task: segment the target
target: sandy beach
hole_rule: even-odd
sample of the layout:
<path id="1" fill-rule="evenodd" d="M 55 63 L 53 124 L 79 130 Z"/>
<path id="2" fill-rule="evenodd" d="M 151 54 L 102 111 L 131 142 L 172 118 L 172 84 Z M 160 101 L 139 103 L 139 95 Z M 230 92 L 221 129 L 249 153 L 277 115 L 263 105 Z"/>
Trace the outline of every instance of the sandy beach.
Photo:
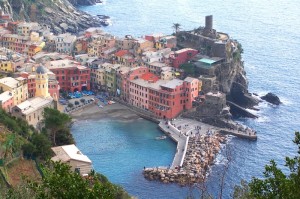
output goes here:
<path id="1" fill-rule="evenodd" d="M 83 109 L 77 111 L 70 114 L 74 120 L 78 120 L 97 119 L 102 119 L 106 118 L 117 119 L 125 121 L 130 120 L 135 120 L 140 118 L 139 116 L 132 111 L 127 107 L 118 103 L 113 104 L 105 106 L 101 108 L 94 104 L 88 106 L 83 108 Z"/>

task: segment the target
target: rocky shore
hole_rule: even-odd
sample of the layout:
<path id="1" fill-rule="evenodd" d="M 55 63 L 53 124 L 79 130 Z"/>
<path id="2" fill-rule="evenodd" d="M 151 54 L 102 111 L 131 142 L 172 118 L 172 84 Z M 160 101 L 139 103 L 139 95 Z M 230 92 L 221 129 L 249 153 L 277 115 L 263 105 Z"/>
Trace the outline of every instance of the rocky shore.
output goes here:
<path id="1" fill-rule="evenodd" d="M 210 134 L 209 133 L 205 135 L 198 135 L 189 138 L 188 148 L 186 153 L 182 167 L 179 166 L 174 169 L 167 168 L 163 167 L 149 168 L 145 168 L 143 172 L 145 178 L 149 180 L 156 180 L 160 181 L 164 183 L 177 183 L 183 186 L 189 185 L 195 183 L 203 182 L 208 171 L 209 166 L 213 164 L 216 156 L 219 152 L 221 143 L 225 143 L 226 137 L 218 133 Z"/>
<path id="2" fill-rule="evenodd" d="M 0 7 L 4 13 L 8 14 L 12 16 L 14 20 L 18 20 L 32 22 L 37 22 L 42 25 L 49 27 L 52 32 L 56 34 L 67 32 L 71 33 L 76 34 L 87 29 L 91 27 L 99 27 L 107 23 L 100 18 L 78 10 L 75 6 L 82 5 L 92 5 L 101 1 L 97 0 L 90 0 L 86 1 L 82 0 L 63 0 L 57 1 L 41 0 L 37 1 L 15 0 L 2 0 L 0 3 Z"/>

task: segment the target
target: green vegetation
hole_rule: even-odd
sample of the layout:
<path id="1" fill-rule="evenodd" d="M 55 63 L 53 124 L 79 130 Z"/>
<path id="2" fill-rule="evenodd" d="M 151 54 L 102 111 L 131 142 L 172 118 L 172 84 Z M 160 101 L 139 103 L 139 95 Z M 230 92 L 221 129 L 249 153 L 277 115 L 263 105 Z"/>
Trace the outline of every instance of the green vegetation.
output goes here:
<path id="1" fill-rule="evenodd" d="M 237 48 L 235 52 L 233 52 L 233 57 L 235 61 L 240 61 L 242 57 L 241 55 L 243 54 L 243 49 L 241 44 L 237 42 Z"/>
<path id="2" fill-rule="evenodd" d="M 177 34 L 180 30 L 181 29 L 181 25 L 178 23 L 174 23 L 172 27 L 173 28 L 176 35 L 177 35 Z"/>
<path id="3" fill-rule="evenodd" d="M 183 69 L 185 74 L 185 76 L 189 76 L 194 77 L 198 75 L 198 73 L 195 65 L 190 63 L 184 63 L 186 64 L 182 64 L 180 67 L 180 69 Z"/>
<path id="4" fill-rule="evenodd" d="M 236 186 L 233 196 L 236 199 L 249 199 L 253 198 L 262 199 L 277 199 L 275 198 L 284 199 L 300 199 L 300 136 L 299 132 L 295 132 L 295 138 L 293 142 L 297 145 L 298 149 L 297 156 L 293 157 L 285 157 L 285 167 L 288 172 L 284 172 L 279 168 L 274 160 L 271 160 L 269 165 L 265 165 L 264 177 L 263 179 L 253 178 L 249 184 L 249 185 L 243 181 L 240 186 Z"/>
<path id="5" fill-rule="evenodd" d="M 78 173 L 70 171 L 70 166 L 59 162 L 49 162 L 42 168 L 43 176 L 42 181 L 32 181 L 28 180 L 19 186 L 6 192 L 4 196 L 8 199 L 25 199 L 29 198 L 34 199 L 55 199 L 53 198 L 62 199 L 106 199 L 126 199 L 130 197 L 122 188 L 111 183 L 103 176 L 92 171 L 88 176 L 84 177 L 80 176 Z"/>
<path id="6" fill-rule="evenodd" d="M 57 146 L 57 134 L 67 134 L 63 136 L 60 135 L 60 137 L 65 137 L 63 138 L 69 137 L 70 133 L 69 126 L 71 121 L 71 117 L 70 116 L 55 109 L 49 108 L 45 108 L 44 111 L 44 120 L 46 132 L 49 133 L 52 143 L 53 146 Z M 69 144 L 74 143 L 73 139 L 71 140 L 67 140 L 66 142 L 62 142 L 62 144 Z"/>
<path id="7" fill-rule="evenodd" d="M 29 167 L 25 167 L 23 163 L 17 164 L 20 160 L 20 154 L 29 159 L 36 159 L 40 162 L 44 163 L 52 156 L 51 146 L 70 144 L 75 142 L 70 132 L 69 125 L 71 121 L 71 117 L 54 109 L 49 108 L 45 108 L 44 113 L 44 121 L 45 127 L 41 132 L 37 132 L 33 127 L 28 125 L 28 123 L 10 116 L 4 110 L 0 109 L 0 141 L 1 145 L 0 152 L 2 156 L 0 160 L 3 164 L 0 167 L 7 180 L 11 176 L 7 170 L 13 161 L 18 169 L 24 169 L 28 171 Z M 5 181 L 0 180 L 1 187 L 0 192 L 0 198 L 15 199 L 33 199 L 74 198 L 91 198 L 108 199 L 112 198 L 123 199 L 131 198 L 123 188 L 109 182 L 106 177 L 100 174 L 93 172 L 87 177 L 82 177 L 77 173 L 70 170 L 70 166 L 62 163 L 48 162 L 42 166 L 43 176 L 41 180 L 38 177 L 33 180 L 28 178 L 24 179 L 23 182 L 16 186 L 10 188 L 6 187 Z M 18 175 L 25 172 L 15 172 L 13 173 Z M 5 128 L 8 132 L 3 132 Z"/>

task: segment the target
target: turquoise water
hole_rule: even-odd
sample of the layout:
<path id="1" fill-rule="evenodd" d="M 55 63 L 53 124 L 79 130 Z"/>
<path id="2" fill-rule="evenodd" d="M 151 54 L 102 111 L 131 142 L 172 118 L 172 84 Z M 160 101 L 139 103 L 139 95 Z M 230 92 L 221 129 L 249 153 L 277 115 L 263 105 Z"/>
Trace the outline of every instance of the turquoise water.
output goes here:
<path id="1" fill-rule="evenodd" d="M 95 170 L 105 175 L 113 182 L 122 185 L 131 194 L 140 198 L 143 198 L 144 192 L 155 194 L 157 187 L 168 189 L 170 185 L 164 185 L 160 183 L 147 181 L 142 174 L 143 167 L 167 166 L 171 164 L 176 150 L 176 144 L 168 138 L 165 140 L 156 140 L 155 137 L 163 135 L 161 131 L 157 127 L 157 125 L 143 119 L 139 119 L 134 121 L 118 121 L 107 119 L 98 121 L 97 120 L 81 121 L 76 122 L 72 127 L 72 132 L 77 144 L 78 148 L 93 161 L 93 165 Z M 176 185 L 171 185 L 171 187 L 177 187 L 170 191 L 170 194 L 176 197 L 180 193 L 186 194 L 186 190 L 181 188 Z"/>
<path id="2" fill-rule="evenodd" d="M 255 119 L 240 119 L 239 121 L 257 130 L 259 139 L 255 142 L 234 138 L 230 141 L 233 159 L 226 180 L 224 198 L 230 198 L 234 185 L 240 183 L 241 179 L 250 180 L 252 176 L 261 176 L 265 165 L 270 159 L 274 159 L 283 167 L 283 156 L 290 156 L 295 154 L 296 149 L 292 142 L 295 130 L 300 130 L 300 94 L 299 90 L 300 80 L 300 0 L 294 0 L 285 1 L 279 0 L 263 0 L 259 1 L 255 0 L 240 1 L 234 0 L 210 0 L 206 1 L 192 0 L 166 0 L 162 1 L 154 0 L 150 1 L 140 0 L 108 0 L 102 5 L 89 6 L 80 8 L 92 14 L 104 14 L 112 17 L 112 25 L 104 29 L 115 35 L 122 36 L 129 34 L 136 36 L 141 36 L 145 34 L 162 32 L 167 34 L 173 31 L 171 27 L 173 23 L 180 23 L 183 29 L 191 29 L 204 24 L 205 15 L 214 14 L 214 27 L 219 31 L 226 32 L 242 43 L 244 51 L 243 58 L 245 62 L 245 68 L 249 82 L 249 91 L 261 94 L 265 94 L 270 91 L 276 93 L 284 103 L 278 107 L 263 103 L 259 104 L 260 111 L 256 112 L 261 118 Z M 138 193 L 139 198 L 184 198 L 187 190 L 174 185 L 164 185 L 159 183 L 144 181 L 142 176 L 133 181 L 134 185 L 127 185 L 126 181 L 131 178 L 129 173 L 126 177 L 113 178 L 114 182 L 122 184 L 132 194 Z M 219 174 L 222 164 L 218 164 L 212 168 L 212 172 L 209 178 L 209 186 L 213 193 L 217 195 L 219 180 Z M 92 148 L 97 148 L 99 144 L 96 140 L 93 144 L 82 143 L 86 137 L 77 137 L 77 131 L 87 132 L 83 125 L 74 130 L 77 143 L 84 153 L 87 144 Z M 143 165 L 136 166 L 136 162 L 128 162 L 128 167 L 132 167 L 133 171 L 138 173 Z M 141 150 L 147 154 L 153 150 L 147 148 L 149 142 L 145 142 Z M 106 173 L 113 176 L 117 170 L 110 169 L 110 162 L 106 162 L 108 166 Z M 153 164 L 160 164 L 161 159 L 157 153 L 153 160 Z M 175 151 L 167 148 L 164 152 L 172 156 Z M 126 156 L 120 155 L 114 158 L 127 161 Z M 102 167 L 95 165 L 96 171 L 101 171 Z M 141 151 L 133 151 L 134 155 L 138 156 Z M 95 140 L 94 133 L 89 136 L 91 140 Z M 112 155 L 106 153 L 104 160 Z M 172 160 L 171 156 L 166 162 Z M 111 133 L 118 133 L 111 130 Z M 90 131 L 94 131 L 92 126 Z M 113 140 L 114 143 L 119 140 Z M 114 126 L 114 122 L 110 125 Z"/>

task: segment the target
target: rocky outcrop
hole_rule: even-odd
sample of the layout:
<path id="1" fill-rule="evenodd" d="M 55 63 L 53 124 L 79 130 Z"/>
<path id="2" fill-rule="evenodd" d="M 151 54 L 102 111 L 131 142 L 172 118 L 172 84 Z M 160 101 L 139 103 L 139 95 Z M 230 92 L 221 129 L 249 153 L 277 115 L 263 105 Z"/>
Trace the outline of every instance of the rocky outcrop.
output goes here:
<path id="1" fill-rule="evenodd" d="M 74 5 L 74 6 L 83 5 L 95 5 L 97 3 L 101 3 L 101 1 L 99 0 L 70 0 L 68 1 Z"/>
<path id="2" fill-rule="evenodd" d="M 260 98 L 272 104 L 277 105 L 281 104 L 282 103 L 279 98 L 279 97 L 272 93 L 269 93 L 264 96 Z"/>
<path id="3" fill-rule="evenodd" d="M 97 17 L 92 16 L 84 12 L 77 10 L 73 5 L 91 5 L 98 2 L 95 0 L 71 0 L 56 0 L 58 1 L 48 0 L 31 1 L 25 0 L 3 0 L 0 2 L 0 6 L 5 13 L 12 15 L 14 20 L 23 20 L 33 22 L 38 22 L 39 24 L 48 26 L 54 33 L 61 33 L 66 32 L 77 33 L 90 27 L 101 27 L 101 20 Z"/>

